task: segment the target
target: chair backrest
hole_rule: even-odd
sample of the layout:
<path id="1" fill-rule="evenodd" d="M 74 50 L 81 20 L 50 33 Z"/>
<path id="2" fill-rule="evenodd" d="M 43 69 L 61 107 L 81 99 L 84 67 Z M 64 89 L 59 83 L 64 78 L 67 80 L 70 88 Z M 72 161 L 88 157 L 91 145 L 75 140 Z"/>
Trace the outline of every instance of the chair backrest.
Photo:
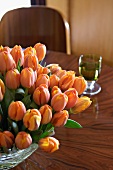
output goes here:
<path id="1" fill-rule="evenodd" d="M 12 47 L 15 45 L 20 45 L 24 48 L 28 47 L 29 46 L 34 46 L 36 42 L 44 43 L 47 47 L 48 51 L 49 50 L 64 52 L 70 54 L 70 30 L 68 22 L 64 20 L 63 16 L 56 10 L 48 7 L 42 6 L 33 6 L 29 7 L 21 8 L 14 9 L 5 13 L 1 20 L 0 25 L 0 45 Z"/>

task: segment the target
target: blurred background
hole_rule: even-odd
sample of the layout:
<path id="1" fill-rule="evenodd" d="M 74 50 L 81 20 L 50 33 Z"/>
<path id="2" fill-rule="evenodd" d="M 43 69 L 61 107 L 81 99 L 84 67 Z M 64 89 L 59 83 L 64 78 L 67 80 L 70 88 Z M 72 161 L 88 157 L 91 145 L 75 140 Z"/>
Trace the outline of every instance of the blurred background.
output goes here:
<path id="1" fill-rule="evenodd" d="M 17 0 L 16 1 L 10 0 L 5 0 L 0 2 L 0 19 L 6 11 L 14 8 L 26 6 L 37 5 L 44 5 L 57 9 L 65 18 L 68 22 L 70 26 L 71 40 L 71 53 L 78 56 L 79 55 L 85 53 L 96 53 L 102 56 L 104 61 L 108 64 L 113 67 L 113 15 L 113 0 L 21 0 L 23 1 Z"/>

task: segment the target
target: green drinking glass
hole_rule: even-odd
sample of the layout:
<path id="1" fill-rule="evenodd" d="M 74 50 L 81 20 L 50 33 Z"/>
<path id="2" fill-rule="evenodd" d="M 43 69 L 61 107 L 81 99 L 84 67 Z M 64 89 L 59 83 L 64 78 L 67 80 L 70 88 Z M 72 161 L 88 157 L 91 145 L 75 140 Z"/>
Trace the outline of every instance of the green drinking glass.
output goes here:
<path id="1" fill-rule="evenodd" d="M 102 57 L 98 55 L 94 54 L 83 54 L 85 55 L 81 55 L 79 59 L 79 74 L 85 78 L 87 82 L 87 87 L 85 91 L 84 90 L 83 94 L 93 95 L 97 94 L 101 91 L 101 87 L 97 82 L 97 81 L 99 78 L 101 70 L 102 64 Z"/>

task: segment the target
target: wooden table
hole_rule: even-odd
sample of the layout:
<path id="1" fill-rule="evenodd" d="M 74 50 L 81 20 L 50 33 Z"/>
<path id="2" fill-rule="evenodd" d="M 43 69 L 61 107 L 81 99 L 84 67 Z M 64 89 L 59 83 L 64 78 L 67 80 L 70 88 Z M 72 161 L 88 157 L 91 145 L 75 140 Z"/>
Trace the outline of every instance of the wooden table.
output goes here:
<path id="1" fill-rule="evenodd" d="M 47 170 L 113 170 L 113 92 L 112 88 L 113 84 L 113 68 L 108 66 L 103 63 L 102 67 L 102 71 L 98 83 L 102 86 L 102 91 L 98 94 L 91 97 L 92 101 L 93 101 L 90 107 L 83 112 L 79 114 L 70 116 L 71 118 L 79 122 L 83 127 L 82 129 L 57 128 L 56 131 L 55 137 L 60 141 L 61 145 L 59 150 L 51 154 L 48 154 L 39 150 L 35 151 L 30 157 L 16 167 L 11 170 L 36 170 L 40 169 Z M 63 69 L 71 70 L 75 70 L 78 75 L 78 58 L 72 55 L 67 55 L 63 53 L 53 52 L 48 51 L 45 60 L 47 64 L 52 63 L 59 63 Z"/>

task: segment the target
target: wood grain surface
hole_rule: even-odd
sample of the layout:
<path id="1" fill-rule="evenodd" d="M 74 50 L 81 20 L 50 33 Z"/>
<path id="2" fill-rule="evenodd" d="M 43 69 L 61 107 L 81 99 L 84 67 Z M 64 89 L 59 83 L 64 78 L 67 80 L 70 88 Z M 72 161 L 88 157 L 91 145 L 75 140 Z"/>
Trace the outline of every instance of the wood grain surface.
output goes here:
<path id="1" fill-rule="evenodd" d="M 34 152 L 30 157 L 16 167 L 10 170 L 113 170 L 113 92 L 112 88 L 113 84 L 113 68 L 108 66 L 103 63 L 102 66 L 102 71 L 99 78 L 98 83 L 101 85 L 102 89 L 100 93 L 91 97 L 92 103 L 90 107 L 83 112 L 79 114 L 75 115 L 71 115 L 71 118 L 79 122 L 83 127 L 82 129 L 57 128 L 56 129 L 55 137 L 60 141 L 60 149 L 54 153 L 50 154 L 43 152 L 39 149 Z M 65 69 L 71 70 L 75 70 L 78 76 L 78 57 L 71 55 L 67 55 L 63 53 L 60 53 L 48 51 L 45 61 L 49 64 L 50 63 L 58 63 Z"/>

